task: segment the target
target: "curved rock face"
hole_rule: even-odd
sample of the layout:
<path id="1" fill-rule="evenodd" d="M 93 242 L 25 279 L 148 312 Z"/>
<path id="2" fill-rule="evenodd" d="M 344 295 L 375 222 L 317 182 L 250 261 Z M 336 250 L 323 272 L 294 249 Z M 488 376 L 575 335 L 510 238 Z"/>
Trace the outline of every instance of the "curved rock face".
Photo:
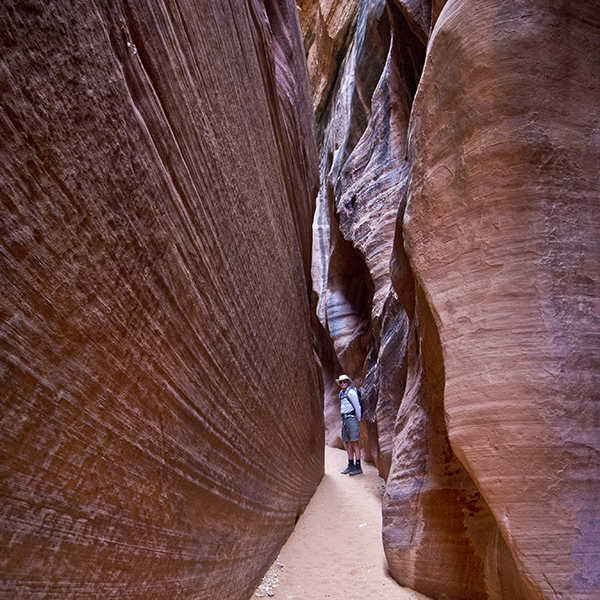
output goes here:
<path id="1" fill-rule="evenodd" d="M 206 2 L 3 2 L 0 8 L 1 176 L 0 440 L 2 488 L 0 549 L 1 598 L 247 599 L 290 532 L 322 476 L 324 435 L 320 386 L 310 338 L 310 278 L 311 222 L 318 182 L 314 128 L 306 67 L 294 2 Z"/>
<path id="2" fill-rule="evenodd" d="M 593 2 L 571 3 L 552 9 L 540 1 L 522 11 L 492 2 L 448 3 L 430 42 L 430 49 L 412 117 L 411 182 L 405 224 L 407 251 L 434 313 L 444 357 L 445 379 L 444 407 L 452 447 L 479 487 L 535 598 L 593 598 L 600 592 L 598 530 L 598 459 L 600 447 L 598 400 L 599 348 L 597 302 L 600 252 L 598 190 L 599 147 L 596 79 L 600 73 L 600 8 Z"/>
<path id="3" fill-rule="evenodd" d="M 321 188 L 317 205 L 313 265 L 318 316 L 335 352 L 322 362 L 327 390 L 338 373 L 345 370 L 361 384 L 367 408 L 363 446 L 388 482 L 384 502 L 384 543 L 390 569 L 396 580 L 438 599 L 591 599 L 598 595 L 598 472 L 598 281 L 598 95 L 600 11 L 590 2 L 555 5 L 480 1 L 423 2 L 366 0 L 360 4 L 355 31 L 321 120 Z M 338 407 L 333 394 L 326 396 L 326 418 L 332 422 Z M 337 425 L 326 434 L 329 444 L 339 444 Z"/>

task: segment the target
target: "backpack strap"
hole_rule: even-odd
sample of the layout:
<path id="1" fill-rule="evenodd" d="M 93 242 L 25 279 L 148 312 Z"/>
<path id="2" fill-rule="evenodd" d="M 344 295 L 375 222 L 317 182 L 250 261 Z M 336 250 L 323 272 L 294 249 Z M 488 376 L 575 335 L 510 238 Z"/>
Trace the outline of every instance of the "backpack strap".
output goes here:
<path id="1" fill-rule="evenodd" d="M 354 389 L 356 393 L 358 398 L 359 404 L 360 406 L 360 395 L 358 394 L 358 390 L 356 387 L 352 386 L 347 388 L 346 391 L 340 390 L 339 395 L 340 400 L 343 398 L 347 399 L 353 407 L 352 411 L 349 413 L 345 413 L 345 414 L 357 416 L 356 409 L 355 410 L 354 405 L 349 399 L 348 395 L 351 389 Z"/>

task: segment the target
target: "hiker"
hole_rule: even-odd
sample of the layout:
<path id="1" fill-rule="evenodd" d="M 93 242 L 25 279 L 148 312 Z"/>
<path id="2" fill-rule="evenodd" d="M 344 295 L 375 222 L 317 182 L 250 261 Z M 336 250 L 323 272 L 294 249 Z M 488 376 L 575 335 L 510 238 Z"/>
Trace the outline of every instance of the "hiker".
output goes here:
<path id="1" fill-rule="evenodd" d="M 340 401 L 341 421 L 341 430 L 342 438 L 347 452 L 348 460 L 348 466 L 341 474 L 355 475 L 362 474 L 361 463 L 360 446 L 359 442 L 360 432 L 359 423 L 362 417 L 362 413 L 358 393 L 355 387 L 351 387 L 352 381 L 349 376 L 342 374 L 336 381 L 342 389 L 339 394 Z"/>

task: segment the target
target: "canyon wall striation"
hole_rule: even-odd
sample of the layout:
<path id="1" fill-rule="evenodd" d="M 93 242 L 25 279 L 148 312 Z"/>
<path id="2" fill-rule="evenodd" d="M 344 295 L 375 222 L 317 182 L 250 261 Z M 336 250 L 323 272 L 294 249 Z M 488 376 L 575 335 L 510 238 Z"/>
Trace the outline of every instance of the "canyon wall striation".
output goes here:
<path id="1" fill-rule="evenodd" d="M 336 377 L 343 370 L 361 386 L 366 407 L 362 447 L 386 480 L 383 541 L 390 570 L 397 581 L 437 599 L 464 600 L 550 599 L 590 600 L 600 593 L 598 530 L 600 508 L 599 455 L 600 448 L 598 302 L 600 274 L 599 193 L 600 7 L 594 2 L 557 2 L 362 0 L 353 11 L 341 9 L 352 3 L 316 1 L 301 3 L 320 146 L 321 183 L 314 222 L 313 263 L 314 294 L 326 394 L 326 436 L 328 444 L 340 446 Z M 334 68 L 324 57 L 336 47 Z"/>
<path id="2" fill-rule="evenodd" d="M 248 0 L 243 2 L 126 0 L 24 2 L 8 0 L 0 5 L 0 286 L 0 478 L 0 597 L 7 599 L 249 599 L 322 477 L 324 436 L 321 380 L 316 366 L 310 328 L 311 223 L 318 186 L 317 149 L 306 63 L 295 2 Z"/>

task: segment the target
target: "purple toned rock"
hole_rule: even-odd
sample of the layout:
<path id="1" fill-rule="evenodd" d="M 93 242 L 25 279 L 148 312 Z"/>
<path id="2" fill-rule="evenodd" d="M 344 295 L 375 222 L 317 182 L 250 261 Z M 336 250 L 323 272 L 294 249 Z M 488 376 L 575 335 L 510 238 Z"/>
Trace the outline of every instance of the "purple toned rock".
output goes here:
<path id="1" fill-rule="evenodd" d="M 310 330 L 310 276 L 311 222 L 318 182 L 314 123 L 298 18 L 294 2 L 10 2 L 0 6 L 0 239 L 0 400 L 1 406 L 0 597 L 5 598 L 248 599 L 289 534 L 322 476 L 324 434 L 319 376 L 314 362 Z"/>

